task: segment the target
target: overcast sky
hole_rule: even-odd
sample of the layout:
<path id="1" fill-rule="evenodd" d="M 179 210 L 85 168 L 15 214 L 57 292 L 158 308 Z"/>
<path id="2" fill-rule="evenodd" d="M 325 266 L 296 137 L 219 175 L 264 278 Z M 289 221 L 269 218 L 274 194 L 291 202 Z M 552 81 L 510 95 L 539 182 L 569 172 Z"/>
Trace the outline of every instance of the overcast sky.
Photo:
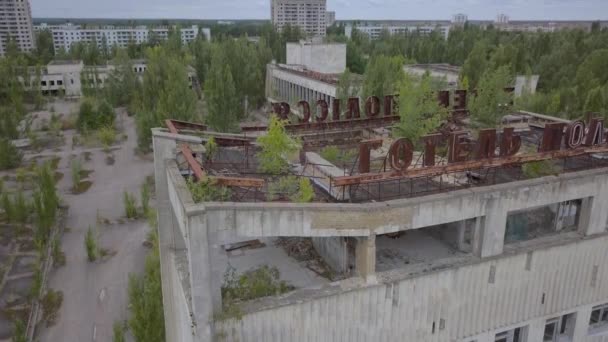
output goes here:
<path id="1" fill-rule="evenodd" d="M 462 12 L 468 14 L 469 19 L 494 19 L 498 13 L 506 13 L 512 20 L 541 19 L 565 20 L 569 19 L 590 20 L 608 20 L 608 0 L 327 0 L 328 10 L 335 10 L 337 19 L 450 19 L 453 14 Z M 31 0 L 34 17 L 107 18 L 180 18 L 203 19 L 270 19 L 270 0 Z"/>

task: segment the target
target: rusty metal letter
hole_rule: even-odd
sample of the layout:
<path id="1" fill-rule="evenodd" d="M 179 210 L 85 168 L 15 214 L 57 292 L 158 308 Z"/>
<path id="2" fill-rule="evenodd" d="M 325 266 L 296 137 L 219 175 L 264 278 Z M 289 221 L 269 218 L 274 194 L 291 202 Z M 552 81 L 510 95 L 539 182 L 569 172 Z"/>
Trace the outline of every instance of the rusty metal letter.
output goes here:
<path id="1" fill-rule="evenodd" d="M 359 174 L 366 173 L 370 173 L 371 156 L 370 158 L 371 150 L 376 149 L 382 147 L 382 139 L 375 139 L 371 140 L 364 140 L 360 142 L 359 149 Z"/>
<path id="2" fill-rule="evenodd" d="M 395 114 L 398 110 L 398 106 L 396 102 L 396 98 L 398 98 L 398 95 L 386 95 L 384 98 L 384 116 L 390 116 L 395 115 Z"/>
<path id="3" fill-rule="evenodd" d="M 392 143 L 390 148 L 388 156 L 390 165 L 394 170 L 401 171 L 405 171 L 411 164 L 413 159 L 413 155 L 414 147 L 410 140 L 406 138 L 401 138 Z"/>
<path id="4" fill-rule="evenodd" d="M 324 100 L 318 100 L 316 104 L 317 108 L 317 113 L 315 114 L 318 114 L 319 110 L 319 106 L 320 108 L 321 116 L 315 115 L 315 120 L 318 122 L 323 122 L 327 119 L 328 115 L 328 105 L 326 101 Z"/>
<path id="5" fill-rule="evenodd" d="M 346 117 L 346 119 L 356 119 L 360 118 L 360 111 L 359 98 L 357 97 L 352 97 L 348 99 Z"/>
<path id="6" fill-rule="evenodd" d="M 465 132 L 452 132 L 449 137 L 448 156 L 448 163 L 452 163 L 466 161 L 468 153 L 463 154 L 462 152 L 468 150 L 468 144 L 461 141 L 461 138 L 466 136 L 468 134 Z"/>
<path id="7" fill-rule="evenodd" d="M 565 123 L 546 123 L 544 129 L 543 136 L 539 152 L 546 152 L 560 150 L 561 148 L 564 131 Z"/>
<path id="8" fill-rule="evenodd" d="M 422 137 L 425 147 L 423 159 L 423 167 L 431 166 L 435 166 L 436 145 L 440 142 L 443 135 L 438 133 L 439 134 L 433 134 Z"/>
<path id="9" fill-rule="evenodd" d="M 285 102 L 280 102 L 282 103 L 272 103 L 273 111 L 281 120 L 288 120 L 291 109 L 289 104 Z"/>
<path id="10" fill-rule="evenodd" d="M 332 102 L 332 120 L 335 121 L 339 121 L 340 119 L 340 99 L 334 98 Z"/>
<path id="11" fill-rule="evenodd" d="M 380 99 L 376 96 L 372 96 L 368 97 L 365 104 L 365 109 L 366 115 L 369 119 L 370 118 L 377 116 L 380 112 Z"/>
<path id="12" fill-rule="evenodd" d="M 599 145 L 604 143 L 604 119 L 595 118 L 590 120 L 589 128 L 587 134 L 585 138 L 584 145 L 587 146 Z"/>
<path id="13" fill-rule="evenodd" d="M 483 129 L 479 131 L 478 147 L 476 157 L 477 160 L 482 159 L 490 159 L 495 157 L 496 141 L 496 129 Z"/>
<path id="14" fill-rule="evenodd" d="M 302 108 L 302 112 L 303 118 L 299 120 L 301 124 L 302 123 L 309 123 L 310 121 L 311 114 L 310 111 L 310 106 L 308 102 L 306 101 L 301 101 L 297 104 Z"/>
<path id="15" fill-rule="evenodd" d="M 566 132 L 566 143 L 567 147 L 571 149 L 576 148 L 582 145 L 584 139 L 585 131 L 585 123 L 579 120 L 575 121 L 568 125 Z"/>
<path id="16" fill-rule="evenodd" d="M 516 154 L 519 150 L 521 146 L 521 136 L 514 136 L 514 127 L 505 127 L 503 131 L 501 138 L 500 149 L 500 157 L 512 156 Z"/>

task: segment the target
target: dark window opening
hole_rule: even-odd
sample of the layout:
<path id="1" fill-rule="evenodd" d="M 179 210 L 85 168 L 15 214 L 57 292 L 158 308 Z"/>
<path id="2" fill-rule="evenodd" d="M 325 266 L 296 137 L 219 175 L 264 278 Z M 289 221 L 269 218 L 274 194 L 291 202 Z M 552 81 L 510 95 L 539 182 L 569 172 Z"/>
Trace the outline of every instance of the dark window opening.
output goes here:
<path id="1" fill-rule="evenodd" d="M 505 244 L 531 240 L 541 237 L 555 234 L 563 232 L 575 231 L 577 229 L 582 200 L 573 200 L 525 210 L 515 211 L 508 214 L 505 233 Z"/>

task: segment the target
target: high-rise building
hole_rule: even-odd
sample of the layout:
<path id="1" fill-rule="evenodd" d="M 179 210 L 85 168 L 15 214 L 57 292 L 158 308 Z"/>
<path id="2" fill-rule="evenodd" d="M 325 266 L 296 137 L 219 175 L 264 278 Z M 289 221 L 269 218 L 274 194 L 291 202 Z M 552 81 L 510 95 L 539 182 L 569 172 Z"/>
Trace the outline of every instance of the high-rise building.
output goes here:
<path id="1" fill-rule="evenodd" d="M 462 13 L 458 13 L 458 14 L 453 15 L 452 22 L 453 24 L 458 25 L 463 25 L 468 21 L 468 17 L 467 15 Z"/>
<path id="2" fill-rule="evenodd" d="M 309 36 L 325 36 L 326 32 L 326 0 L 271 0 L 271 19 L 274 26 L 279 30 L 288 25 L 298 27 Z"/>
<path id="3" fill-rule="evenodd" d="M 326 14 L 326 26 L 329 27 L 333 25 L 335 23 L 336 19 L 336 15 L 335 11 L 327 11 Z"/>
<path id="4" fill-rule="evenodd" d="M 495 21 L 496 24 L 509 24 L 509 18 L 507 15 L 500 13 L 502 14 L 498 14 Z"/>
<path id="5" fill-rule="evenodd" d="M 9 38 L 14 39 L 19 49 L 26 52 L 32 50 L 35 46 L 32 21 L 31 8 L 28 0 L 0 0 L 0 55 L 5 55 L 7 45 Z"/>

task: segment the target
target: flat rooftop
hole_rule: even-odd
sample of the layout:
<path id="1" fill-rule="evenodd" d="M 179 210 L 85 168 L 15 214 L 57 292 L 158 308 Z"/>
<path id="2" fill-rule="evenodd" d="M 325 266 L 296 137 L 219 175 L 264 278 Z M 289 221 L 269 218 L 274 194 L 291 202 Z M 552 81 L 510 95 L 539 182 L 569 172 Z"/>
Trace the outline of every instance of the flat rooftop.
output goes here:
<path id="1" fill-rule="evenodd" d="M 258 154 L 261 150 L 255 140 L 258 135 L 248 132 L 222 137 L 222 134 L 200 131 L 185 131 L 181 133 L 195 135 L 201 143 L 189 145 L 196 161 L 206 175 L 229 180 L 244 180 L 235 186 L 229 185 L 231 198 L 223 200 L 238 202 L 290 202 L 295 198 L 278 185 L 281 178 L 289 176 L 296 180 L 307 178 L 314 187 L 313 202 L 364 203 L 416 197 L 432 194 L 505 183 L 536 177 L 522 167 L 532 159 L 525 159 L 536 152 L 543 143 L 543 135 L 546 124 L 567 123 L 567 120 L 526 112 L 514 112 L 503 117 L 503 127 L 513 128 L 514 136 L 521 140 L 520 150 L 505 163 L 493 164 L 489 162 L 470 163 L 454 168 L 448 157 L 447 148 L 448 135 L 444 134 L 443 142 L 437 145 L 433 172 L 422 172 L 426 166 L 423 153 L 414 151 L 410 165 L 405 172 L 397 172 L 391 168 L 389 157 L 395 141 L 390 132 L 390 128 L 345 127 L 323 130 L 294 131 L 302 143 L 301 156 L 290 159 L 290 168 L 283 176 L 261 173 Z M 608 158 L 605 153 L 584 153 L 564 153 L 546 160 L 544 165 L 556 174 L 608 166 Z M 362 140 L 376 141 L 376 146 L 370 152 L 370 157 L 364 166 L 360 156 L 359 145 Z M 220 143 L 212 158 L 206 158 L 204 146 L 212 133 Z M 176 158 L 185 177 L 191 177 L 195 175 L 183 154 L 177 153 Z M 461 143 L 470 150 L 469 154 L 475 153 L 473 144 L 478 140 L 469 133 L 462 136 Z M 443 128 L 451 132 L 464 130 L 467 125 L 467 118 L 458 123 L 454 123 Z M 496 141 L 496 156 L 501 139 L 498 135 Z"/>

